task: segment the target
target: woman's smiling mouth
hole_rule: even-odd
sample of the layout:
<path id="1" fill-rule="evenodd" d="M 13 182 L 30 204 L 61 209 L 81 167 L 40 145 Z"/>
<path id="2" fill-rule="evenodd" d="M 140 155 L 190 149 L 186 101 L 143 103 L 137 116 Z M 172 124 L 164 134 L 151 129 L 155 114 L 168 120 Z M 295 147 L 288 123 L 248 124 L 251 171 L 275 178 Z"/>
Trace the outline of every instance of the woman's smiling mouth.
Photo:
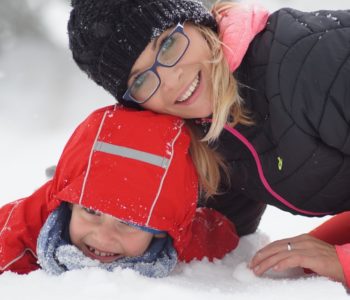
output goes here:
<path id="1" fill-rule="evenodd" d="M 197 90 L 200 85 L 200 81 L 201 77 L 199 72 L 188 88 L 176 102 L 176 104 L 185 104 L 194 95 L 195 95 Z"/>

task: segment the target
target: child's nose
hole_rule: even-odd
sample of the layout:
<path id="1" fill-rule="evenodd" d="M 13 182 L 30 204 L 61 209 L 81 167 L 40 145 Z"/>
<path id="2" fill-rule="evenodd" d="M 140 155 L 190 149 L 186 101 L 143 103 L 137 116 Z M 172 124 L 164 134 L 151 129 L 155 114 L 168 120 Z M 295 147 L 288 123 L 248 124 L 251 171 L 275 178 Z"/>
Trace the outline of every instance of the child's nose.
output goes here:
<path id="1" fill-rule="evenodd" d="M 120 237 L 120 233 L 115 223 L 117 221 L 114 219 L 110 219 L 108 218 L 103 220 L 103 222 L 99 225 L 98 232 L 97 230 L 98 239 L 105 244 L 114 244 L 119 241 Z"/>

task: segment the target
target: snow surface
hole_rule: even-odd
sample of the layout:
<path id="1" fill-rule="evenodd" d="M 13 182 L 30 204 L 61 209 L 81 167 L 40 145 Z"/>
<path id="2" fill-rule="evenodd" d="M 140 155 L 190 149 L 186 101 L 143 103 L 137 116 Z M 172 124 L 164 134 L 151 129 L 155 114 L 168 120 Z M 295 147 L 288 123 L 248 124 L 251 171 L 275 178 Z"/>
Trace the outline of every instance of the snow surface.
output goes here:
<path id="1" fill-rule="evenodd" d="M 45 168 L 56 163 L 66 141 L 74 129 L 93 109 L 114 103 L 112 97 L 87 79 L 74 64 L 67 49 L 65 22 L 69 9 L 58 0 L 46 0 L 45 4 L 42 23 L 50 36 L 50 42 L 35 38 L 12 39 L 0 54 L 0 136 L 2 140 L 0 150 L 0 205 L 30 194 L 45 181 Z M 117 270 L 112 273 L 97 269 L 93 269 L 68 272 L 58 277 L 48 275 L 40 270 L 22 276 L 7 272 L 0 276 L 0 299 L 74 299 L 78 300 L 99 299 L 162 299 L 248 299 L 348 299 L 344 287 L 340 284 L 321 277 L 304 276 L 298 268 L 282 274 L 270 273 L 262 278 L 255 277 L 246 266 L 255 251 L 271 240 L 306 232 L 323 220 L 312 218 L 297 217 L 269 207 L 263 218 L 260 229 L 257 233 L 241 239 L 238 249 L 226 256 L 223 260 L 210 263 L 206 261 L 179 264 L 175 271 L 170 277 L 162 279 L 151 279 L 143 277 L 130 270 Z M 349 8 L 348 0 L 319 1 L 291 0 L 260 0 L 272 11 L 280 7 L 289 6 L 304 10 Z M 35 0 L 29 2 L 35 7 Z"/>

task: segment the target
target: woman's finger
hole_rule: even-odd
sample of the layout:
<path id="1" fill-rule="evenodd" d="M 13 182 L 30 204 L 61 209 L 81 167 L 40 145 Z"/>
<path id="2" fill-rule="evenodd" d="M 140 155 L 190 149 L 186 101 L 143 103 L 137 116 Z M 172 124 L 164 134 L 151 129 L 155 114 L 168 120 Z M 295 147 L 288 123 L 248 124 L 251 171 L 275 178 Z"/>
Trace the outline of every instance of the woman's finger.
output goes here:
<path id="1" fill-rule="evenodd" d="M 296 248 L 298 243 L 305 240 L 304 234 L 293 238 L 289 238 L 276 241 L 271 243 L 258 251 L 251 260 L 249 264 L 249 267 L 253 269 L 256 266 L 269 257 L 274 255 L 280 252 L 291 250 Z"/>
<path id="2" fill-rule="evenodd" d="M 270 256 L 265 258 L 258 263 L 254 265 L 255 266 L 251 268 L 256 275 L 260 276 L 261 275 L 270 269 L 275 269 L 281 262 L 287 260 L 292 254 L 293 256 L 292 251 L 284 250 L 283 251 L 277 252 Z"/>

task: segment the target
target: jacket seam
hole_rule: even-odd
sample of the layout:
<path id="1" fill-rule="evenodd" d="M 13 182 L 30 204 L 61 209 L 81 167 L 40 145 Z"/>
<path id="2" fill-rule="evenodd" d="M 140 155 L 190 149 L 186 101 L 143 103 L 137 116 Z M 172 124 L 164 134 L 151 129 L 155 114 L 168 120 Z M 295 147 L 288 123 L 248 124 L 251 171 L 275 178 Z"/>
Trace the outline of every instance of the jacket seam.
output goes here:
<path id="1" fill-rule="evenodd" d="M 83 180 L 80 197 L 79 200 L 79 205 L 82 205 L 83 197 L 85 192 L 86 182 L 87 182 L 90 171 L 91 166 L 91 162 L 94 151 L 94 147 L 102 129 L 105 119 L 108 113 L 110 113 L 110 111 L 108 110 L 106 110 L 103 115 L 100 125 L 96 134 L 96 136 L 93 144 L 92 145 L 89 156 L 87 169 Z"/>
<path id="2" fill-rule="evenodd" d="M 11 218 L 14 211 L 17 207 L 20 201 L 20 200 L 16 202 L 13 206 L 9 214 L 7 219 L 4 224 L 4 225 L 1 230 L 0 233 L 0 237 L 6 228 L 8 226 L 6 225 L 10 222 L 9 221 Z"/>
<path id="3" fill-rule="evenodd" d="M 279 79 L 280 77 L 280 73 L 281 67 L 286 56 L 297 44 L 305 39 L 309 38 L 316 34 L 321 36 L 325 34 L 333 31 L 342 30 L 350 28 L 350 26 L 346 26 L 328 29 L 324 29 L 323 31 L 314 31 L 308 26 L 307 27 L 311 34 L 302 37 L 293 42 L 294 43 L 290 45 L 286 45 L 276 38 L 274 42 L 278 42 L 281 45 L 287 48 L 287 50 L 283 56 L 280 62 L 279 67 Z M 294 15 L 292 11 L 287 9 L 282 10 L 290 16 L 297 22 L 301 25 L 301 23 L 296 15 Z M 317 39 L 315 43 L 308 52 L 303 61 L 304 62 L 309 57 L 310 53 L 318 43 L 320 39 Z M 339 70 L 338 70 L 326 94 L 328 99 L 329 92 L 333 85 L 335 78 L 339 75 Z M 298 80 L 296 80 L 294 85 L 292 98 L 291 105 L 291 109 L 292 109 L 294 102 L 295 85 L 297 84 Z M 319 135 L 319 126 L 321 122 L 323 114 L 325 109 L 326 103 L 323 107 L 322 115 L 320 119 L 319 123 L 317 127 L 318 137 Z M 292 116 L 287 109 L 286 111 L 290 118 Z M 340 69 L 344 66 L 344 61 L 339 67 Z M 284 102 L 282 100 L 283 107 L 286 109 Z M 299 128 L 304 132 L 304 130 L 296 123 Z M 274 36 L 276 35 L 276 30 L 273 30 Z M 302 67 L 298 72 L 299 75 L 302 69 Z M 279 80 L 279 89 L 281 92 L 280 84 Z M 282 94 L 280 92 L 281 99 L 283 99 Z M 306 20 L 305 24 L 309 25 Z M 348 59 L 349 55 L 348 55 L 345 61 Z M 299 78 L 299 76 L 296 77 Z M 338 19 L 340 22 L 339 18 Z"/>
<path id="4" fill-rule="evenodd" d="M 167 175 L 169 169 L 172 163 L 172 162 L 174 155 L 174 145 L 177 140 L 179 137 L 182 131 L 182 126 L 183 128 L 184 123 L 182 123 L 177 134 L 173 140 L 171 145 L 172 151 L 171 156 L 169 160 L 169 163 L 166 169 L 165 170 L 164 175 L 163 175 L 156 195 L 152 203 L 151 207 L 149 211 L 148 217 L 145 225 L 148 226 L 153 214 L 154 209 L 158 201 L 161 191 L 163 187 L 164 181 Z"/>
<path id="5" fill-rule="evenodd" d="M 330 85 L 325 95 L 326 95 L 326 99 L 330 98 L 329 97 L 330 91 L 332 88 L 334 84 L 334 83 L 338 77 L 338 76 L 340 72 L 343 68 L 346 61 L 349 59 L 350 55 L 348 54 L 347 56 L 341 64 L 340 64 L 338 69 L 330 84 Z M 323 107 L 322 113 L 318 124 L 317 126 L 317 130 L 319 133 L 319 128 L 322 122 L 323 118 L 326 108 L 326 107 L 329 103 L 326 101 L 325 105 Z"/>

